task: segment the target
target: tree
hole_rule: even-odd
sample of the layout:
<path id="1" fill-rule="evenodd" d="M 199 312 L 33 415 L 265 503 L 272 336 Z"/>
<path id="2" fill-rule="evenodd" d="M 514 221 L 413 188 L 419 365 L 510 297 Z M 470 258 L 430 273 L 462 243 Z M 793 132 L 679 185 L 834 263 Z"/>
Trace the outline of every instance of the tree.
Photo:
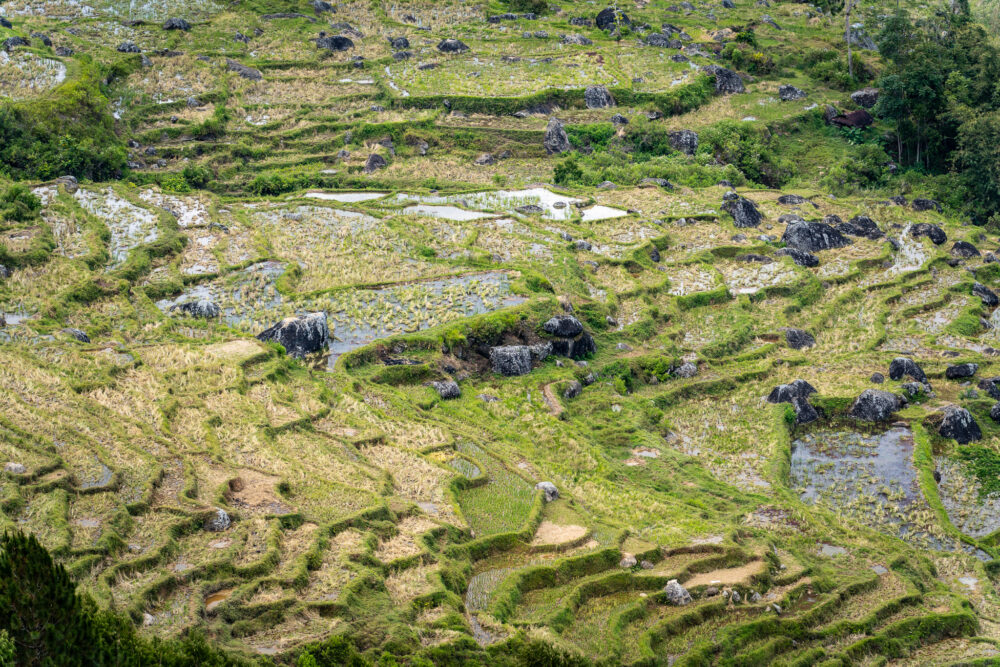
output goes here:
<path id="1" fill-rule="evenodd" d="M 75 586 L 63 567 L 55 565 L 47 551 L 34 536 L 18 532 L 5 534 L 0 542 L 0 630 L 6 631 L 12 639 L 19 665 L 68 664 L 68 656 L 83 656 L 94 643 L 83 614 L 80 600 L 75 592 Z"/>

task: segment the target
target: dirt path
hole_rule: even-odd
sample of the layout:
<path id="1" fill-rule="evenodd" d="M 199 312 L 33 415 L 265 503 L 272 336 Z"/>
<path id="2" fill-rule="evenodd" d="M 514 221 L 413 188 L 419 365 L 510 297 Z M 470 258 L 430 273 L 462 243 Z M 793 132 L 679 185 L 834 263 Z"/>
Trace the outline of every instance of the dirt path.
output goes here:
<path id="1" fill-rule="evenodd" d="M 549 410 L 550 414 L 557 417 L 563 412 L 564 408 L 560 401 L 558 396 L 553 388 L 553 383 L 549 383 L 542 386 L 542 390 L 544 398 Z"/>

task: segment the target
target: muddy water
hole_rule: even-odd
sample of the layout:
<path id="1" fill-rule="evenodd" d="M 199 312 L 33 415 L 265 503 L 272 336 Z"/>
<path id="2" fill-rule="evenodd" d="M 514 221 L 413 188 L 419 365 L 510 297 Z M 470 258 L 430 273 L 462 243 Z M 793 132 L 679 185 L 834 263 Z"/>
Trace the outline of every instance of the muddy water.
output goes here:
<path id="1" fill-rule="evenodd" d="M 913 463 L 913 436 L 908 428 L 894 427 L 882 433 L 871 435 L 852 432 L 822 431 L 808 434 L 792 443 L 790 484 L 806 502 L 823 504 L 836 511 L 886 533 L 926 548 L 952 550 L 958 546 L 951 542 L 936 523 L 919 487 L 916 468 Z"/>
<path id="2" fill-rule="evenodd" d="M 338 193 L 316 192 L 307 192 L 304 197 L 315 199 L 329 201 L 334 201 L 344 203 L 355 203 L 369 201 L 385 197 L 388 193 L 370 192 L 350 192 Z"/>
<path id="3" fill-rule="evenodd" d="M 205 598 L 205 612 L 213 612 L 220 604 L 228 599 L 233 593 L 234 589 L 230 588 L 228 589 L 223 589 L 209 595 Z"/>

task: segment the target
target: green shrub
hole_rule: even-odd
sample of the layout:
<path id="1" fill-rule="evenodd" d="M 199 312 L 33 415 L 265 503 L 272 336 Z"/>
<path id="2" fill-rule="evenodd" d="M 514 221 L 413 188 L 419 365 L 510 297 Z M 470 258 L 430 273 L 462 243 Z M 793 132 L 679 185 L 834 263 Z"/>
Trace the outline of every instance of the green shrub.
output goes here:
<path id="1" fill-rule="evenodd" d="M 721 54 L 723 59 L 731 64 L 736 68 L 757 75 L 764 75 L 772 73 L 776 67 L 773 57 L 748 44 L 734 42 L 726 45 Z"/>
<path id="2" fill-rule="evenodd" d="M 861 190 L 877 188 L 887 184 L 890 174 L 889 167 L 891 160 L 883 149 L 870 143 L 858 147 L 851 155 L 832 166 L 822 179 L 821 184 L 835 194 L 842 196 L 852 194 Z"/>
<path id="3" fill-rule="evenodd" d="M 41 208 L 41 201 L 33 194 L 29 188 L 21 184 L 12 184 L 0 197 L 0 218 L 7 221 L 20 222 L 25 222 L 36 218 Z"/>
<path id="4" fill-rule="evenodd" d="M 743 173 L 748 180 L 771 187 L 781 187 L 795 172 L 790 162 L 777 156 L 771 146 L 771 136 L 766 130 L 747 123 L 730 120 L 725 120 L 705 129 L 700 133 L 698 150 L 700 154 L 708 154 L 719 162 L 733 164 Z"/>
<path id="5" fill-rule="evenodd" d="M 43 97 L 18 102 L 0 101 L 0 172 L 17 179 L 33 179 L 44 180 L 66 174 L 94 180 L 109 180 L 117 177 L 125 165 L 126 151 L 114 128 L 114 121 L 109 111 L 110 103 L 101 90 L 101 79 L 96 70 L 86 59 L 82 58 L 79 77 L 61 85 Z"/>

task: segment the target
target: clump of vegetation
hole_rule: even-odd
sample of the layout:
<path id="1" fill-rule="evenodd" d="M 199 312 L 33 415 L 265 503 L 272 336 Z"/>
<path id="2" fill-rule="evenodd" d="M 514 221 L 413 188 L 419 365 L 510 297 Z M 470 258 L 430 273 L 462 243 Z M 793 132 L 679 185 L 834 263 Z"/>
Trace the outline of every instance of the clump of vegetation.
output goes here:
<path id="1" fill-rule="evenodd" d="M 36 218 L 41 208 L 41 201 L 23 184 L 16 183 L 9 186 L 0 197 L 0 218 L 6 221 L 17 222 L 26 222 Z"/>
<path id="2" fill-rule="evenodd" d="M 125 166 L 125 148 L 114 128 L 114 122 L 108 110 L 109 102 L 103 92 L 99 76 L 94 65 L 83 64 L 79 77 L 64 83 L 50 93 L 38 99 L 0 102 L 0 172 L 14 178 L 46 179 L 68 174 L 81 178 L 105 180 L 117 177 Z"/>

